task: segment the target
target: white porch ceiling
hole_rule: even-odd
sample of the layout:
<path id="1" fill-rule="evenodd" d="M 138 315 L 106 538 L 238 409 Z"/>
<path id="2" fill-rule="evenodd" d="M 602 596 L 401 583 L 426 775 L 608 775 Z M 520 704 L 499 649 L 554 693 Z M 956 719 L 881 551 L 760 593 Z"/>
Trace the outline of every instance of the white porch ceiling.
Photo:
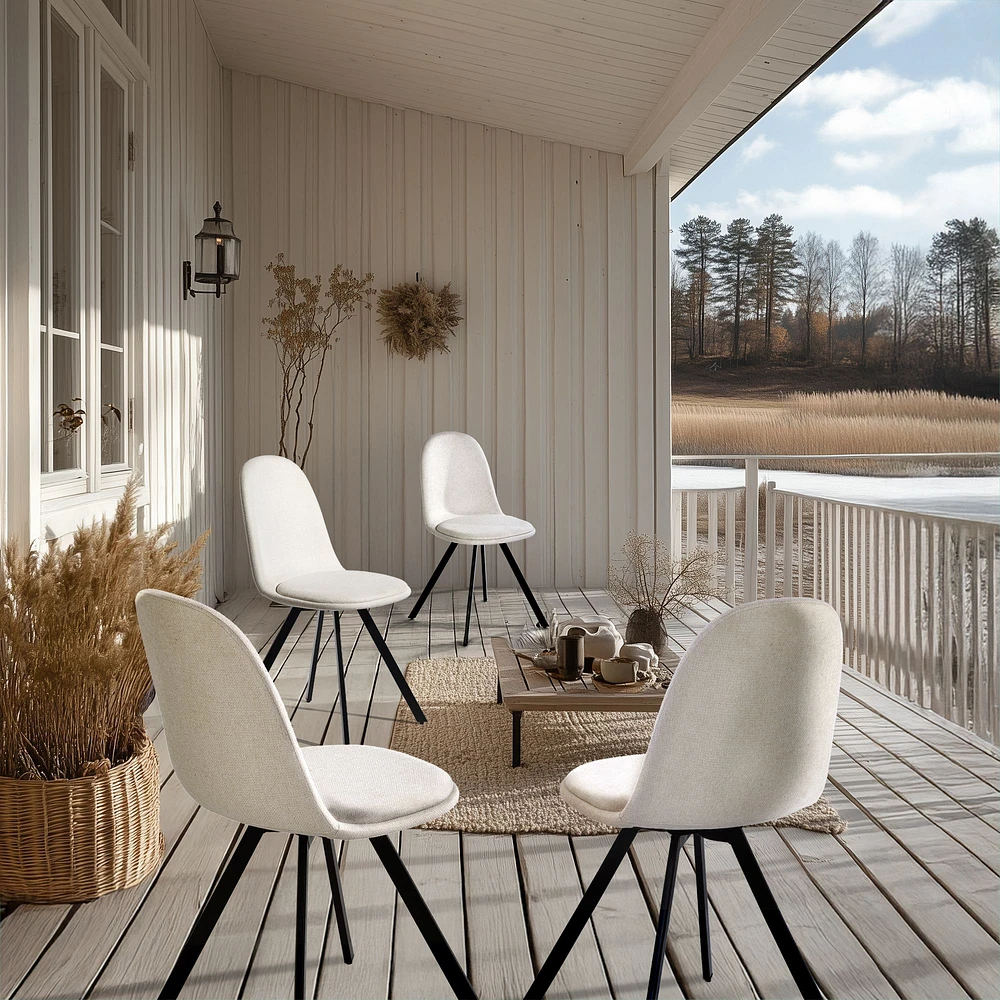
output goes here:
<path id="1" fill-rule="evenodd" d="M 880 4 L 880 0 L 806 0 L 796 8 L 785 0 L 729 0 L 730 13 L 741 24 L 793 10 L 760 47 L 742 57 L 727 35 L 713 40 L 726 20 L 721 0 L 344 0 L 196 0 L 223 66 L 361 99 L 448 116 L 582 146 L 625 154 L 655 115 L 675 79 L 683 87 L 705 57 L 729 61 L 728 85 L 719 93 L 710 79 L 701 112 L 679 136 L 671 136 L 671 189 L 676 192 L 788 88 L 858 26 Z"/>

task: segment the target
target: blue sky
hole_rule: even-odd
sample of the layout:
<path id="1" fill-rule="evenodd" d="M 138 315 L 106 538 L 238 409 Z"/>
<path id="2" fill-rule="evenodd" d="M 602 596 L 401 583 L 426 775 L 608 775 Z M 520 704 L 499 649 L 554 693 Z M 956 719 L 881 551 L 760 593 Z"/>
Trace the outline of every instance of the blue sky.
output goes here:
<path id="1" fill-rule="evenodd" d="M 915 243 L 925 247 L 948 218 L 978 215 L 1000 225 L 1000 0 L 895 0 L 761 120 L 672 203 L 672 228 L 702 212 L 724 223 L 741 214 L 757 225 L 768 212 L 779 211 L 798 233 L 812 229 L 847 246 L 856 232 L 867 227 L 887 246 L 893 242 Z"/>

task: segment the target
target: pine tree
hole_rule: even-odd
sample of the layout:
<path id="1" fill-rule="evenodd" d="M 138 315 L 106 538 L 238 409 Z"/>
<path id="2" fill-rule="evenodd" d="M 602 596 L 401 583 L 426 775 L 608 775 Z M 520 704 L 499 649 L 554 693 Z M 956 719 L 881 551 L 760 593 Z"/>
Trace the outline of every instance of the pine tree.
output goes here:
<path id="1" fill-rule="evenodd" d="M 721 296 L 727 307 L 732 309 L 731 357 L 734 362 L 738 361 L 741 338 L 741 324 L 747 296 L 747 275 L 754 249 L 754 229 L 747 218 L 732 220 L 719 242 L 715 260 Z"/>
<path id="2" fill-rule="evenodd" d="M 794 284 L 795 272 L 798 264 L 792 226 L 784 223 L 781 215 L 771 214 L 765 218 L 758 228 L 755 256 L 759 263 L 762 285 L 765 355 L 769 358 L 771 354 L 771 337 L 776 315 L 789 297 Z"/>
<path id="3" fill-rule="evenodd" d="M 702 357 L 705 352 L 705 314 L 710 284 L 709 269 L 713 261 L 721 231 L 721 225 L 704 215 L 700 215 L 680 226 L 680 240 L 675 252 L 676 257 L 692 277 L 696 301 L 697 354 Z"/>

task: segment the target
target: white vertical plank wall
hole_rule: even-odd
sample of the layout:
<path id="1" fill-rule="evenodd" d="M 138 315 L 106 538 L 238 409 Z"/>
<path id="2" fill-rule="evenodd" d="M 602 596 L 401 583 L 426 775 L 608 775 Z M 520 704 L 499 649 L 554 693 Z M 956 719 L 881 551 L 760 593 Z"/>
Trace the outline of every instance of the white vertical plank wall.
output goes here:
<path id="1" fill-rule="evenodd" d="M 337 263 L 374 275 L 379 290 L 418 274 L 437 288 L 449 281 L 464 299 L 463 319 L 449 352 L 422 362 L 386 357 L 375 310 L 362 312 L 342 330 L 320 399 L 317 432 L 307 465 L 344 565 L 393 573 L 419 588 L 443 550 L 423 529 L 420 506 L 420 451 L 425 437 L 441 429 L 465 430 L 480 439 L 491 463 L 504 510 L 534 522 L 537 536 L 515 550 L 536 585 L 604 585 L 607 563 L 630 527 L 651 531 L 655 506 L 653 400 L 653 187 L 650 176 L 624 177 L 621 156 L 414 111 L 404 111 L 227 70 L 232 172 L 227 199 L 243 248 L 243 278 L 230 290 L 226 335 L 232 343 L 226 402 L 227 491 L 226 582 L 230 589 L 249 582 L 239 507 L 238 471 L 249 456 L 277 451 L 278 386 L 274 347 L 261 336 L 272 285 L 264 266 L 280 252 L 306 274 L 328 274 Z M 468 563 L 454 560 L 449 583 L 459 587 L 467 579 Z M 490 553 L 489 569 L 509 584 L 507 568 Z"/>
<path id="2" fill-rule="evenodd" d="M 212 604 L 223 596 L 223 476 L 222 453 L 224 318 L 230 299 L 207 295 L 182 299 L 181 261 L 194 258 L 194 238 L 217 198 L 225 202 L 223 72 L 193 0 L 159 0 L 148 5 L 146 50 L 151 76 L 147 93 L 145 157 L 145 252 L 147 264 L 145 351 L 146 406 L 145 449 L 149 504 L 148 523 L 176 522 L 175 537 L 185 544 L 206 530 L 211 531 L 203 556 L 204 599 Z"/>

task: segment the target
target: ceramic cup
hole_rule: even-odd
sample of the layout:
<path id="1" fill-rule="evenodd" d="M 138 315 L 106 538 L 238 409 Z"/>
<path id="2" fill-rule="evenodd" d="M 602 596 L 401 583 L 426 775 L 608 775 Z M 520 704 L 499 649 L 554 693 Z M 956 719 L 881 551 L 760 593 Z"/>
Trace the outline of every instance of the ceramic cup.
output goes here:
<path id="1" fill-rule="evenodd" d="M 621 657 L 601 659 L 601 678 L 608 683 L 618 684 L 634 683 L 637 679 L 638 665 L 635 660 Z"/>

